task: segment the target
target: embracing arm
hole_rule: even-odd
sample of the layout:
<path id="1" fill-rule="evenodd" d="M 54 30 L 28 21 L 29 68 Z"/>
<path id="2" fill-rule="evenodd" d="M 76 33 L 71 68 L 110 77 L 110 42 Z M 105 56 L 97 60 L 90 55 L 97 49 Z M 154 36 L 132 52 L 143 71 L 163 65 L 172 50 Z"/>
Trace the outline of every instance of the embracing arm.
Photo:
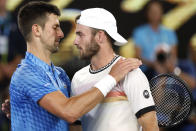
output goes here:
<path id="1" fill-rule="evenodd" d="M 102 86 L 100 91 L 100 88 L 93 88 L 86 92 L 80 95 L 74 97 L 68 98 L 65 96 L 60 91 L 56 91 L 46 95 L 41 99 L 38 101 L 39 105 L 51 113 L 71 123 L 73 122 L 83 115 L 89 111 L 99 103 L 103 100 L 105 93 L 103 93 L 104 88 L 108 91 L 106 93 L 110 90 L 106 89 L 109 88 L 103 84 L 98 84 L 105 86 L 102 88 Z M 133 69 L 138 68 L 138 67 L 141 63 L 140 61 L 136 61 L 132 59 L 126 59 L 124 60 L 119 60 L 112 68 L 109 74 L 115 78 L 116 82 L 120 81 L 127 73 Z M 111 82 L 106 81 L 106 85 Z"/>
<path id="2" fill-rule="evenodd" d="M 100 92 L 98 88 L 92 88 L 91 90 L 85 93 L 75 97 L 68 98 L 60 91 L 56 91 L 48 94 L 43 97 L 38 102 L 39 105 L 49 112 L 71 123 L 72 123 L 95 106 L 97 104 L 104 98 L 103 94 Z M 2 108 L 1 110 L 6 114 L 7 118 L 11 119 L 10 106 L 10 100 L 8 99 L 7 98 L 3 104 L 2 103 Z"/>
<path id="3" fill-rule="evenodd" d="M 54 92 L 46 95 L 39 101 L 39 105 L 51 113 L 71 123 L 72 123 L 84 114 L 91 110 L 96 104 L 97 104 L 102 101 L 104 97 L 98 88 L 92 88 L 92 89 L 78 96 L 72 97 L 67 99 L 65 95 L 59 91 Z"/>

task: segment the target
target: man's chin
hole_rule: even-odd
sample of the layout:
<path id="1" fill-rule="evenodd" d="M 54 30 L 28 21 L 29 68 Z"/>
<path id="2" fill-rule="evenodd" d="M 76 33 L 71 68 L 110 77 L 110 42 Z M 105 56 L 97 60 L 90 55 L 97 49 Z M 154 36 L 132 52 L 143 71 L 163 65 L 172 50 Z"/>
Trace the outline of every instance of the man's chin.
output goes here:
<path id="1" fill-rule="evenodd" d="M 59 49 L 58 46 L 57 48 L 52 50 L 51 52 L 53 53 L 57 53 Z"/>

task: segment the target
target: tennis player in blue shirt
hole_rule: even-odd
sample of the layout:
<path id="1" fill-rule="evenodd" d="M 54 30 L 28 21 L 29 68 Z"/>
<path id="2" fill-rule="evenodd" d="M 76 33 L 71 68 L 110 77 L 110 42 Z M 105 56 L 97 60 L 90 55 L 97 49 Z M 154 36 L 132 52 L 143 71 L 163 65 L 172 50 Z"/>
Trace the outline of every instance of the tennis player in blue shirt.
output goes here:
<path id="1" fill-rule="evenodd" d="M 120 60 L 112 69 L 108 75 L 93 86 L 96 88 L 93 88 L 87 92 L 78 96 L 69 98 L 70 86 L 70 81 L 65 72 L 60 68 L 53 65 L 49 56 L 59 50 L 58 49 L 60 39 L 64 37 L 64 35 L 60 27 L 59 21 L 60 11 L 56 6 L 43 2 L 31 2 L 20 8 L 18 16 L 18 22 L 19 28 L 25 39 L 27 44 L 27 50 L 25 58 L 17 68 L 11 79 L 10 90 L 11 119 L 11 125 L 12 131 L 49 131 L 68 131 L 69 129 L 68 123 L 72 123 L 84 114 L 89 111 L 97 104 L 102 101 L 104 97 L 116 84 L 122 78 L 131 70 L 138 67 L 141 63 L 139 60 L 131 59 Z"/>

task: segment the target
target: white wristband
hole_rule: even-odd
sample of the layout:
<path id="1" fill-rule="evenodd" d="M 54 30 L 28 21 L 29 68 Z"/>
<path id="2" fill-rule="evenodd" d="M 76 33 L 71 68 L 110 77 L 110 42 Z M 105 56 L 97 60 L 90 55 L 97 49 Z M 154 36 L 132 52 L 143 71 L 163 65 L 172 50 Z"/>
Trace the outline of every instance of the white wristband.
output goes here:
<path id="1" fill-rule="evenodd" d="M 107 92 L 108 94 L 111 90 L 117 83 L 115 79 L 116 78 L 114 78 L 110 75 L 109 74 L 95 84 L 94 86 L 100 90 L 104 96 L 104 98 L 107 94 Z"/>

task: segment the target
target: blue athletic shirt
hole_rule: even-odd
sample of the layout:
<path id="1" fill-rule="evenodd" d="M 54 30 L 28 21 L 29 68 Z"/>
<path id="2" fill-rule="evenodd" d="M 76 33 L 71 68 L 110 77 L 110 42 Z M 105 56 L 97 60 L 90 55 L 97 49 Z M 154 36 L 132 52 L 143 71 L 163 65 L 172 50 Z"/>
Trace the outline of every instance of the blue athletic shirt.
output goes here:
<path id="1" fill-rule="evenodd" d="M 66 97 L 69 97 L 70 87 L 70 81 L 67 75 L 64 70 L 51 64 L 51 66 L 47 64 L 32 54 L 27 52 L 26 51 L 26 56 L 18 66 L 12 77 L 10 85 L 10 92 L 11 114 L 11 125 L 12 131 L 68 131 L 69 127 L 67 122 L 59 118 L 48 112 L 44 109 L 38 105 L 38 101 L 45 95 L 58 90 L 61 90 Z"/>

